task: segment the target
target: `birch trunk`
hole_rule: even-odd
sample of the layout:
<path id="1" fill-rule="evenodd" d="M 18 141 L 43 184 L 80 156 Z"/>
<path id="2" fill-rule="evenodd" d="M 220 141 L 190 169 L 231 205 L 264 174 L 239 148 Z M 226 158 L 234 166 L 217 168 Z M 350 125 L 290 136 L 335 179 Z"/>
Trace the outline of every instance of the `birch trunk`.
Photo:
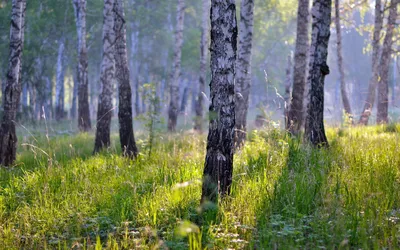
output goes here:
<path id="1" fill-rule="evenodd" d="M 293 135 L 297 135 L 300 131 L 303 124 L 304 118 L 304 96 L 306 85 L 307 62 L 308 58 L 309 46 L 309 0 L 299 0 L 298 4 L 297 23 L 297 35 L 296 40 L 294 60 L 293 79 L 293 86 L 291 99 L 288 116 L 288 122 L 286 125 L 287 130 Z"/>
<path id="2" fill-rule="evenodd" d="M 73 87 L 72 100 L 71 109 L 70 114 L 71 112 L 71 118 L 76 118 L 77 105 L 78 87 L 78 83 L 76 74 L 73 74 Z"/>
<path id="3" fill-rule="evenodd" d="M 21 73 L 22 59 L 21 61 L 24 41 L 25 12 L 26 10 L 26 0 L 12 0 L 12 7 L 11 23 L 10 34 L 10 53 L 8 69 L 6 80 L 4 93 L 3 114 L 0 130 L 0 164 L 6 166 L 13 164 L 16 158 L 17 142 L 15 123 L 17 108 L 20 100 L 21 86 L 20 71 Z"/>
<path id="4" fill-rule="evenodd" d="M 211 5 L 211 72 L 210 95 L 212 101 L 209 109 L 210 115 L 209 131 L 207 145 L 207 151 L 203 176 L 202 195 L 202 202 L 207 201 L 217 202 L 219 196 L 229 195 L 232 181 L 234 144 L 235 110 L 235 67 L 237 55 L 237 35 L 236 6 L 234 0 L 212 0 Z"/>
<path id="5" fill-rule="evenodd" d="M 351 106 L 349 101 L 347 92 L 346 90 L 345 75 L 343 63 L 342 48 L 342 39 L 341 26 L 340 17 L 339 0 L 335 0 L 335 21 L 337 40 L 337 59 L 340 78 L 340 88 L 342 99 L 343 106 L 346 116 L 350 116 L 349 117 L 352 123 L 352 113 Z"/>
<path id="6" fill-rule="evenodd" d="M 284 97 L 284 112 L 285 124 L 288 124 L 288 117 L 289 107 L 291 92 L 291 77 L 292 59 L 290 55 L 288 57 L 288 66 L 286 70 L 285 92 Z"/>
<path id="7" fill-rule="evenodd" d="M 236 72 L 237 76 L 236 81 L 236 108 L 235 141 L 236 147 L 241 147 L 245 142 L 247 131 L 247 125 L 246 127 L 251 82 L 251 58 L 254 21 L 254 0 L 242 0 L 241 3 L 239 30 L 239 36 L 238 59 L 236 65 Z"/>
<path id="8" fill-rule="evenodd" d="M 364 105 L 363 110 L 360 117 L 359 124 L 364 125 L 368 125 L 370 115 L 371 115 L 372 111 L 375 101 L 376 91 L 376 87 L 378 82 L 379 70 L 379 60 L 381 48 L 380 47 L 380 39 L 383 23 L 383 16 L 381 0 L 376 0 L 375 5 L 375 14 L 374 29 L 372 45 L 372 76 L 369 82 L 368 93 Z"/>
<path id="9" fill-rule="evenodd" d="M 382 53 L 379 65 L 380 69 L 379 70 L 378 92 L 377 109 L 377 124 L 384 124 L 388 123 L 388 108 L 389 100 L 388 96 L 389 88 L 389 71 L 392 52 L 393 40 L 393 35 L 396 24 L 397 15 L 397 11 L 399 0 L 392 0 L 390 4 L 391 4 L 389 14 L 387 26 L 384 42 L 382 49 Z"/>
<path id="10" fill-rule="evenodd" d="M 202 126 L 203 122 L 204 110 L 204 103 L 206 99 L 205 97 L 206 87 L 206 77 L 207 71 L 206 69 L 208 53 L 209 45 L 209 22 L 210 4 L 210 0 L 202 0 L 202 9 L 203 13 L 202 14 L 201 35 L 200 52 L 200 61 L 199 84 L 199 88 L 196 105 L 195 111 L 196 115 L 194 129 L 200 132 L 203 130 Z"/>
<path id="11" fill-rule="evenodd" d="M 115 42 L 114 23 L 114 0 L 104 0 L 103 18 L 103 52 L 100 77 L 100 81 L 102 90 L 98 102 L 97 120 L 95 144 L 94 152 L 98 152 L 105 147 L 110 147 L 110 129 L 113 107 L 112 102 L 113 88 L 113 84 L 115 72 L 114 47 Z"/>
<path id="12" fill-rule="evenodd" d="M 78 126 L 81 131 L 88 131 L 91 129 L 90 112 L 89 107 L 88 84 L 88 58 L 86 44 L 86 0 L 73 0 L 73 5 L 74 5 L 76 21 L 78 40 L 78 63 L 77 70 L 78 92 Z"/>
<path id="13" fill-rule="evenodd" d="M 329 74 L 329 68 L 327 64 L 328 48 L 330 32 L 332 0 L 314 0 L 312 12 L 313 21 L 312 26 L 312 40 L 310 48 L 310 52 L 309 75 L 308 79 L 310 87 L 309 96 L 310 97 L 306 119 L 305 134 L 306 140 L 310 142 L 311 144 L 319 147 L 324 146 L 328 146 L 328 141 L 325 134 L 324 123 L 324 86 L 325 76 Z"/>
<path id="14" fill-rule="evenodd" d="M 56 105 L 55 116 L 56 120 L 58 121 L 64 118 L 64 67 L 63 63 L 64 55 L 64 41 L 65 40 L 61 39 L 58 51 L 57 63 L 56 82 L 56 92 L 55 107 Z"/>
<path id="15" fill-rule="evenodd" d="M 168 113 L 168 130 L 175 133 L 177 123 L 179 108 L 179 81 L 181 70 L 181 57 L 183 41 L 184 16 L 185 12 L 185 4 L 184 0 L 178 0 L 177 13 L 177 22 L 175 34 L 175 43 L 173 65 L 173 69 L 171 78 L 170 89 L 170 101 Z"/>
<path id="16" fill-rule="evenodd" d="M 119 131 L 121 148 L 124 155 L 130 157 L 137 157 L 138 151 L 135 140 L 133 128 L 132 109 L 132 92 L 130 82 L 130 72 L 128 66 L 128 60 L 126 42 L 126 30 L 124 8 L 124 0 L 115 0 L 115 17 L 114 30 L 116 38 L 115 49 L 116 75 L 116 79 L 118 83 L 119 95 L 119 108 L 118 112 L 119 124 Z"/>

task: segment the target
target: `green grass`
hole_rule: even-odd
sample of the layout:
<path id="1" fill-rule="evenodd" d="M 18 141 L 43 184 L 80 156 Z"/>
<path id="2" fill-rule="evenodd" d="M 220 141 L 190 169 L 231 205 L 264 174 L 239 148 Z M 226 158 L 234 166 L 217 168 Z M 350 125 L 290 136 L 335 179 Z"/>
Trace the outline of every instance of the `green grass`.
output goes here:
<path id="1" fill-rule="evenodd" d="M 77 249 L 130 249 L 134 248 L 147 249 L 161 248 L 180 249 L 315 249 L 319 248 L 336 249 L 399 249 L 400 228 L 400 127 L 395 125 L 360 128 L 329 128 L 328 132 L 331 148 L 318 150 L 303 146 L 300 142 L 275 129 L 268 129 L 252 132 L 245 147 L 235 155 L 232 195 L 221 202 L 218 207 L 208 204 L 212 209 L 205 213 L 199 205 L 206 139 L 205 135 L 197 135 L 187 132 L 180 135 L 158 134 L 151 157 L 146 152 L 146 135 L 138 132 L 138 143 L 142 153 L 135 162 L 120 157 L 117 134 L 113 135 L 113 145 L 108 151 L 92 157 L 94 139 L 92 134 L 74 134 L 75 128 L 68 132 L 59 134 L 50 125 L 46 131 L 28 133 L 20 128 L 20 145 L 16 167 L 0 169 L 0 249 L 69 249 L 73 247 Z"/>

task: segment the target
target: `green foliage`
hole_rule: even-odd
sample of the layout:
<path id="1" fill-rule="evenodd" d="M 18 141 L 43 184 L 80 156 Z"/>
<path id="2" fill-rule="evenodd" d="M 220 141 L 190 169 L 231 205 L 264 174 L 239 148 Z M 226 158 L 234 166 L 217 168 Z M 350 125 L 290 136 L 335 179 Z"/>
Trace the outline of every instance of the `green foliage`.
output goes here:
<path id="1" fill-rule="evenodd" d="M 188 133 L 173 135 L 156 134 L 151 157 L 142 154 L 135 162 L 119 156 L 118 137 L 114 133 L 112 150 L 96 156 L 91 155 L 93 139 L 93 134 L 65 135 L 56 135 L 50 123 L 48 131 L 49 140 L 41 133 L 29 130 L 33 136 L 20 137 L 21 146 L 16 167 L 0 169 L 0 241 L 4 249 L 37 248 L 47 248 L 120 249 L 142 248 L 201 249 L 247 249 L 386 248 L 398 249 L 400 225 L 400 172 L 398 168 L 400 164 L 398 125 L 382 126 L 366 128 L 329 128 L 327 132 L 332 146 L 328 149 L 317 150 L 303 146 L 300 142 L 273 128 L 252 132 L 248 142 L 235 156 L 232 195 L 223 200 L 211 220 L 207 220 L 199 207 L 205 147 L 205 136 Z M 144 141 L 148 134 L 138 133 L 139 141 Z M 140 151 L 145 148 L 144 143 L 139 143 Z"/>

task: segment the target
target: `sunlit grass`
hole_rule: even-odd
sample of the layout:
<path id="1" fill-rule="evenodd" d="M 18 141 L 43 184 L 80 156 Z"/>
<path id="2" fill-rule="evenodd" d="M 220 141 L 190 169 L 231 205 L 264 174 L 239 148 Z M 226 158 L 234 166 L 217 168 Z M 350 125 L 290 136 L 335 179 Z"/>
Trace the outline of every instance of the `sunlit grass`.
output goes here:
<path id="1" fill-rule="evenodd" d="M 113 143 L 110 149 L 96 156 L 92 156 L 94 138 L 92 134 L 78 134 L 72 129 L 60 135 L 50 129 L 48 133 L 36 133 L 30 128 L 32 135 L 20 136 L 18 161 L 14 168 L 0 168 L 0 249 L 38 248 L 88 248 L 127 249 L 131 248 L 212 249 L 232 249 L 347 248 L 397 248 L 400 235 L 400 126 L 390 125 L 364 128 L 329 128 L 328 135 L 331 145 L 329 149 L 317 150 L 303 146 L 300 142 L 273 128 L 269 128 L 249 134 L 249 141 L 243 149 L 236 153 L 232 195 L 221 202 L 214 216 L 207 216 L 199 206 L 206 137 L 188 132 L 180 135 L 157 134 L 151 157 L 146 152 L 146 134 L 138 133 L 138 141 L 142 153 L 136 161 L 121 158 L 117 135 L 113 135 Z"/>

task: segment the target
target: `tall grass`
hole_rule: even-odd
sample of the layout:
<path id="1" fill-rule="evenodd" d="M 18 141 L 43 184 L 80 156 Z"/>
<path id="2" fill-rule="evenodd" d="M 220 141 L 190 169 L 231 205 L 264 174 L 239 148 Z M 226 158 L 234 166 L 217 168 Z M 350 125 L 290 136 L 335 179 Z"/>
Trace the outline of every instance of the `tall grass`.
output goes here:
<path id="1" fill-rule="evenodd" d="M 91 155 L 94 137 L 90 134 L 44 136 L 34 133 L 20 139 L 21 146 L 15 168 L 0 168 L 0 249 L 36 248 L 47 249 L 68 249 L 72 248 L 95 249 L 167 248 L 176 249 L 253 249 L 334 248 L 338 249 L 357 248 L 398 248 L 400 233 L 400 144 L 399 126 L 391 125 L 363 128 L 329 128 L 328 132 L 331 148 L 318 150 L 303 146 L 300 142 L 273 128 L 251 132 L 247 145 L 235 155 L 232 195 L 221 202 L 213 215 L 208 217 L 199 206 L 206 139 L 204 135 L 198 135 L 187 132 L 181 135 L 157 135 L 151 156 L 146 155 L 145 134 L 137 136 L 142 153 L 137 160 L 131 161 L 120 156 L 117 135 L 113 135 L 113 146 L 95 157 Z"/>

